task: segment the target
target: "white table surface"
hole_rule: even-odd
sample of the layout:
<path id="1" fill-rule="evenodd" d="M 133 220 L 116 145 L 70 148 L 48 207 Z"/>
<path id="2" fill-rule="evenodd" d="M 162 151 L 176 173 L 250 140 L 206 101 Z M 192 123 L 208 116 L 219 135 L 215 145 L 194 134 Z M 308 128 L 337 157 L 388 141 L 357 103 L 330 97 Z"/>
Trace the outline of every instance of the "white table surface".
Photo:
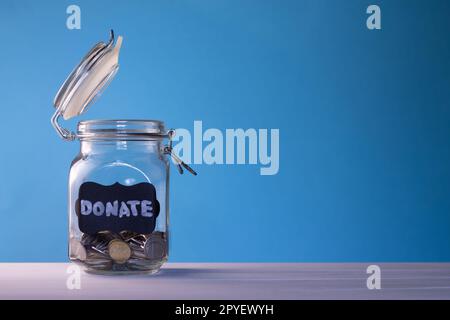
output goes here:
<path id="1" fill-rule="evenodd" d="M 69 263 L 0 263 L 0 299 L 227 299 L 404 299 L 450 299 L 450 264 L 417 264 L 381 263 L 381 290 L 368 290 L 366 284 L 367 278 L 366 269 L 371 263 L 335 264 L 273 263 L 167 263 L 157 275 L 143 276 L 107 276 L 91 275 L 81 272 L 80 289 L 67 289 Z"/>

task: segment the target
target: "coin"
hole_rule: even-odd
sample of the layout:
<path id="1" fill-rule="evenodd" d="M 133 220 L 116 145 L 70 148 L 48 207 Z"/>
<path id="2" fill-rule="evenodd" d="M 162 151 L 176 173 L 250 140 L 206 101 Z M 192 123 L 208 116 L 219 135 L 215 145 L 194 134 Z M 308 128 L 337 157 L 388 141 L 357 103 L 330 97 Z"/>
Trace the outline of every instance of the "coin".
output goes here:
<path id="1" fill-rule="evenodd" d="M 144 247 L 144 251 L 147 258 L 151 260 L 159 260 L 163 258 L 166 254 L 166 243 L 161 237 L 157 236 L 152 236 L 146 240 Z"/>
<path id="2" fill-rule="evenodd" d="M 134 232 L 128 231 L 124 230 L 126 231 L 121 231 L 119 234 L 122 239 L 123 240 L 127 242 L 131 239 L 139 235 L 139 234 Z"/>
<path id="3" fill-rule="evenodd" d="M 108 258 L 94 257 L 90 256 L 85 262 L 86 264 L 95 266 L 96 265 L 111 265 L 112 263 L 112 261 Z"/>
<path id="4" fill-rule="evenodd" d="M 132 253 L 131 257 L 134 258 L 138 258 L 145 259 L 146 257 L 143 246 L 136 245 L 135 243 L 131 242 L 130 241 L 129 245 L 132 251 Z"/>
<path id="5" fill-rule="evenodd" d="M 88 250 L 88 259 L 90 255 L 94 255 L 104 257 L 110 255 L 105 251 L 107 250 L 101 250 L 96 247 L 92 246 L 87 248 Z"/>
<path id="6" fill-rule="evenodd" d="M 131 250 L 128 244 L 121 240 L 115 239 L 111 241 L 110 240 L 108 247 L 108 251 L 109 255 L 115 262 L 120 264 L 124 263 L 130 258 L 131 254 Z"/>
<path id="7" fill-rule="evenodd" d="M 84 234 L 83 234 L 81 238 L 81 244 L 83 244 L 85 246 L 90 246 L 95 240 L 96 239 L 94 235 Z"/>
<path id="8" fill-rule="evenodd" d="M 155 264 L 149 261 L 149 260 L 138 258 L 130 258 L 127 262 L 127 266 L 132 270 L 139 270 L 143 271 L 151 269 Z"/>
<path id="9" fill-rule="evenodd" d="M 87 254 L 85 249 L 83 245 L 79 241 L 74 238 L 71 238 L 69 242 L 70 257 L 82 261 L 86 260 Z"/>

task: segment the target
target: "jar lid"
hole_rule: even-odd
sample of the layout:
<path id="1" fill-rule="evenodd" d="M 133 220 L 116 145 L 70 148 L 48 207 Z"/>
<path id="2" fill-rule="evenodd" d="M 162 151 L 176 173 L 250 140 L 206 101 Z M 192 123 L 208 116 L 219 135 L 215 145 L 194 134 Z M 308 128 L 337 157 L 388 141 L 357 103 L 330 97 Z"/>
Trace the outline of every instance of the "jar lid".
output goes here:
<path id="1" fill-rule="evenodd" d="M 80 140 L 93 139 L 91 140 L 102 139 L 109 139 L 107 140 L 115 139 L 138 140 L 158 140 L 168 138 L 168 133 L 166 130 L 162 121 L 154 120 L 133 120 L 122 119 L 118 120 L 93 120 L 79 121 L 77 129 L 77 136 Z"/>
<path id="2" fill-rule="evenodd" d="M 100 42 L 95 45 L 86 55 L 75 69 L 71 73 L 60 88 L 54 99 L 54 105 L 58 113 L 66 120 L 79 115 L 86 111 L 88 106 L 98 97 L 109 84 L 117 72 L 119 65 L 118 61 L 120 48 L 122 43 L 122 37 L 119 36 L 114 46 L 114 33 L 112 29 L 110 32 L 110 39 L 108 43 Z"/>

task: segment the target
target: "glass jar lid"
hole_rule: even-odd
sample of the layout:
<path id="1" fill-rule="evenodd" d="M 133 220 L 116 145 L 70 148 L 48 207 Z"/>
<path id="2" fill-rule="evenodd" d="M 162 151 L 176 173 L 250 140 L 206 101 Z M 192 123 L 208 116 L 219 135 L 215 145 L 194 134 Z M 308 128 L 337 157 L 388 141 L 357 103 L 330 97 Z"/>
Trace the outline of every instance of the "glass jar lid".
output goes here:
<path id="1" fill-rule="evenodd" d="M 63 128 L 58 122 L 60 117 L 66 120 L 84 113 L 89 105 L 105 90 L 119 69 L 119 53 L 123 39 L 120 35 L 114 45 L 115 39 L 113 29 L 110 32 L 110 38 L 108 43 L 100 42 L 95 45 L 85 56 L 76 68 L 70 74 L 58 91 L 54 99 L 55 112 L 51 119 L 51 123 L 59 135 L 66 140 L 71 141 L 76 138 L 76 134 L 67 129 Z"/>
<path id="2" fill-rule="evenodd" d="M 62 116 L 66 120 L 83 113 L 96 97 L 98 97 L 109 84 L 117 72 L 119 67 L 118 61 L 120 48 L 122 43 L 122 37 L 119 36 L 114 46 L 114 33 L 112 29 L 110 32 L 110 39 L 108 43 L 100 42 L 95 45 L 86 55 L 75 69 L 70 74 L 58 91 L 54 99 L 54 105 Z"/>
<path id="3" fill-rule="evenodd" d="M 77 137 L 82 140 L 86 139 L 90 139 L 94 140 L 99 139 L 109 139 L 144 140 L 159 140 L 164 138 L 168 138 L 168 133 L 166 130 L 162 121 L 154 120 L 88 120 L 86 121 L 82 121 L 78 123 L 77 133 Z"/>

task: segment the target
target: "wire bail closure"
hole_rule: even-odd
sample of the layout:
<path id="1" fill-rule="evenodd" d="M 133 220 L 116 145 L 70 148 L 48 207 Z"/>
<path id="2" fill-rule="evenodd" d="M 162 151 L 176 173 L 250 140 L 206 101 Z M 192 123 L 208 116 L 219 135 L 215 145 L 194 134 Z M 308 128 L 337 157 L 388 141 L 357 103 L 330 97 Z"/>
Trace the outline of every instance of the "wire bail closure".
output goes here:
<path id="1" fill-rule="evenodd" d="M 67 141 L 73 141 L 76 139 L 77 135 L 73 132 L 69 130 L 62 127 L 61 126 L 58 121 L 61 116 L 61 112 L 58 108 L 53 115 L 51 119 L 51 123 L 54 128 L 58 134 L 61 138 Z"/>
<path id="2" fill-rule="evenodd" d="M 163 148 L 164 153 L 169 155 L 173 158 L 176 163 L 177 168 L 180 174 L 184 174 L 183 167 L 193 175 L 196 176 L 197 172 L 195 171 L 188 165 L 183 161 L 174 153 L 173 152 L 173 138 L 176 134 L 174 129 L 170 129 L 167 133 L 167 136 L 169 140 L 169 144 Z"/>

